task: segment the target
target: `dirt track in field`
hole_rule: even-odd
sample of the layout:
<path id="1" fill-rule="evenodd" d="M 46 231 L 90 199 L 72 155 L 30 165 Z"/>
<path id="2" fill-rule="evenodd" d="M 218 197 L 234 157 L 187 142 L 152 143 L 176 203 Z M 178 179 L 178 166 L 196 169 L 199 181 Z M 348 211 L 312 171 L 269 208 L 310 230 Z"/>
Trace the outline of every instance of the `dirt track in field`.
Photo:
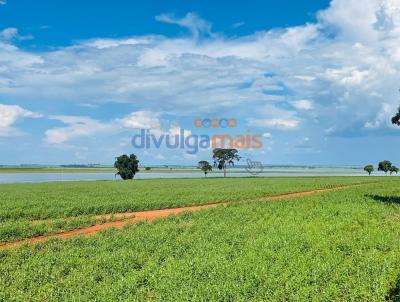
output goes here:
<path id="1" fill-rule="evenodd" d="M 212 204 L 197 206 L 168 209 L 146 211 L 127 213 L 118 213 L 113 215 L 113 217 L 119 217 L 125 219 L 123 220 L 107 222 L 100 224 L 96 224 L 92 226 L 63 232 L 50 236 L 39 236 L 21 240 L 10 242 L 0 244 L 0 249 L 14 248 L 26 244 L 31 244 L 48 240 L 52 238 L 60 238 L 65 239 L 81 235 L 88 235 L 95 234 L 105 229 L 111 228 L 122 229 L 126 225 L 132 223 L 136 223 L 140 221 L 151 221 L 157 218 L 185 212 L 192 212 L 208 208 L 214 208 L 221 205 L 226 205 L 226 203 L 220 203 L 216 204 Z M 108 215 L 99 215 L 101 218 L 112 215 L 106 214 Z"/>
<path id="2" fill-rule="evenodd" d="M 105 219 L 118 219 L 120 220 L 96 224 L 92 226 L 62 232 L 49 236 L 39 236 L 12 242 L 0 243 L 0 249 L 6 249 L 15 248 L 23 245 L 36 243 L 46 241 L 50 239 L 57 238 L 65 239 L 81 235 L 85 236 L 95 234 L 105 229 L 111 228 L 122 229 L 125 225 L 139 222 L 140 221 L 151 221 L 157 218 L 177 214 L 184 212 L 192 212 L 210 208 L 215 208 L 219 206 L 227 206 L 229 202 L 214 203 L 202 205 L 168 209 L 133 212 L 120 213 L 100 215 L 96 215 L 96 220 Z M 359 184 L 355 185 L 340 186 L 326 189 L 321 189 L 299 192 L 295 192 L 256 198 L 253 200 L 262 201 L 290 198 L 304 196 L 336 190 L 350 188 L 350 187 L 359 186 Z"/>

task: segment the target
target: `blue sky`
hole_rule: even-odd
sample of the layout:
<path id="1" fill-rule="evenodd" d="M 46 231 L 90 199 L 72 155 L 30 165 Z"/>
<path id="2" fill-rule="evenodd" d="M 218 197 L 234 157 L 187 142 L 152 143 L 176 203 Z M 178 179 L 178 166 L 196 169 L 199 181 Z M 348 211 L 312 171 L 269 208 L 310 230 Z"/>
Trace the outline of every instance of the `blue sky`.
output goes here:
<path id="1" fill-rule="evenodd" d="M 286 0 L 280 1 L 200 1 L 120 1 L 80 1 L 76 0 L 66 1 L 61 0 L 45 1 L 16 0 L 7 2 L 7 6 L 3 6 L 0 12 L 0 19 L 3 27 L 16 27 L 23 33 L 34 35 L 36 40 L 24 44 L 32 48 L 55 47 L 62 45 L 71 45 L 73 41 L 98 37 L 106 38 L 115 38 L 153 34 L 171 37 L 186 35 L 187 31 L 176 26 L 168 26 L 155 20 L 155 16 L 167 13 L 182 17 L 190 11 L 213 23 L 213 31 L 235 36 L 248 35 L 258 31 L 280 27 L 293 26 L 315 21 L 316 11 L 328 7 L 329 1 L 309 1 L 305 0 L 295 1 Z"/>
<path id="2" fill-rule="evenodd" d="M 41 163 L 45 164 L 76 163 L 112 163 L 115 155 L 136 152 L 143 164 L 191 164 L 210 157 L 210 150 L 204 150 L 194 156 L 182 150 L 156 149 L 135 150 L 129 142 L 139 128 L 147 128 L 157 135 L 171 133 L 182 127 L 188 135 L 222 133 L 215 130 L 198 130 L 192 124 L 196 117 L 236 118 L 239 124 L 231 134 L 253 133 L 263 135 L 264 147 L 260 150 L 242 150 L 243 154 L 270 164 L 359 165 L 385 159 L 400 161 L 397 151 L 399 129 L 390 124 L 390 118 L 400 102 L 398 93 L 400 60 L 400 3 L 396 0 L 272 1 L 141 1 L 32 1 L 0 0 L 0 164 Z"/>

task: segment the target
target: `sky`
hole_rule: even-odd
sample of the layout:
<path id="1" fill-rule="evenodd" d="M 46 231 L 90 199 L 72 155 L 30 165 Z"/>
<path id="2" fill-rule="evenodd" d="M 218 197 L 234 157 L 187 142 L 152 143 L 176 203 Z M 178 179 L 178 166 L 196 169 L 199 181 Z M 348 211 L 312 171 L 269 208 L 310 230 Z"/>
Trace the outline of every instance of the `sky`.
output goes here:
<path id="1" fill-rule="evenodd" d="M 400 164 L 398 152 L 400 128 L 391 125 L 390 120 L 400 103 L 400 0 L 264 1 L 65 1 L 0 0 L 0 164 L 50 164 L 113 163 L 115 156 L 125 153 L 136 153 L 143 165 L 176 164 L 194 165 L 200 160 L 210 160 L 212 149 L 202 149 L 193 155 L 186 149 L 169 149 L 163 144 L 158 148 L 139 148 L 132 145 L 132 138 L 145 128 L 157 136 L 174 135 L 182 129 L 184 136 L 223 134 L 243 134 L 260 135 L 263 148 L 239 150 L 243 156 L 262 161 L 266 164 L 347 166 L 374 163 L 384 159 Z M 193 121 L 206 118 L 225 119 L 234 118 L 237 122 L 236 128 L 196 128 Z"/>

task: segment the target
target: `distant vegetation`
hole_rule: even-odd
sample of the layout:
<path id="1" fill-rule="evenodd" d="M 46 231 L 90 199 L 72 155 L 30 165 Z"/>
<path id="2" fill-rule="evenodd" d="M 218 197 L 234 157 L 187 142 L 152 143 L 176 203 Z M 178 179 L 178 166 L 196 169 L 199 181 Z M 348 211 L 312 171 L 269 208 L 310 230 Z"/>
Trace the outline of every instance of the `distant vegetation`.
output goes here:
<path id="1" fill-rule="evenodd" d="M 116 158 L 116 160 L 114 164 L 114 167 L 119 171 L 115 174 L 118 175 L 124 180 L 126 180 L 133 179 L 136 173 L 139 172 L 138 165 L 139 165 L 139 161 L 134 153 L 129 156 L 125 154 Z"/>
<path id="2" fill-rule="evenodd" d="M 392 165 L 389 170 L 390 174 L 395 173 L 397 174 L 399 170 L 399 168 L 393 165 Z"/>
<path id="3" fill-rule="evenodd" d="M 366 171 L 370 176 L 371 174 L 374 170 L 374 169 L 373 165 L 367 165 L 364 167 L 364 171 Z"/>
<path id="4" fill-rule="evenodd" d="M 378 163 L 378 169 L 376 170 L 384 172 L 386 175 L 389 171 L 391 176 L 394 173 L 398 174 L 397 173 L 399 172 L 399 168 L 392 164 L 392 162 L 388 160 L 384 160 Z M 366 171 L 370 176 L 374 169 L 373 165 L 369 164 L 364 167 L 364 171 Z"/>
<path id="5" fill-rule="evenodd" d="M 378 167 L 378 171 L 381 171 L 385 173 L 386 175 L 387 173 L 390 169 L 392 165 L 392 163 L 391 162 L 387 160 L 382 160 L 384 161 L 379 162 Z"/>
<path id="6" fill-rule="evenodd" d="M 60 165 L 60 167 L 67 168 L 97 168 L 102 166 L 99 164 L 68 164 L 66 165 Z"/>
<path id="7" fill-rule="evenodd" d="M 400 126 L 400 107 L 399 105 L 398 110 L 394 116 L 393 116 L 391 120 L 392 124 L 399 126 Z"/>
<path id="8" fill-rule="evenodd" d="M 208 172 L 212 171 L 212 167 L 208 161 L 202 160 L 204 161 L 199 161 L 198 164 L 198 168 L 202 170 L 204 173 L 206 178 Z"/>
<path id="9" fill-rule="evenodd" d="M 237 149 L 227 149 L 217 148 L 213 150 L 213 154 L 214 166 L 218 168 L 219 170 L 223 170 L 224 174 L 224 177 L 226 177 L 226 171 L 228 166 L 234 166 L 235 161 L 239 161 L 240 157 Z"/>

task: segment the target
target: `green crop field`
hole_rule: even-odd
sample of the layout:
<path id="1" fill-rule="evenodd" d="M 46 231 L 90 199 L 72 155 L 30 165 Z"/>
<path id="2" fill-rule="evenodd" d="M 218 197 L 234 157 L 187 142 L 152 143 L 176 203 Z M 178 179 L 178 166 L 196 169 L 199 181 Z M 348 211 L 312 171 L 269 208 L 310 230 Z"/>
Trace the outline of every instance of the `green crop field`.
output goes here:
<path id="1" fill-rule="evenodd" d="M 0 251 L 0 301 L 272 301 L 398 301 L 400 291 L 400 181 L 397 177 L 306 177 L 302 178 L 252 178 L 149 180 L 116 183 L 111 181 L 0 185 L 0 240 L 7 241 L 54 232 L 93 223 L 93 214 L 150 209 L 168 208 L 222 201 L 232 201 L 229 206 L 188 213 L 130 225 L 121 230 L 110 229 L 88 237 L 78 237 L 65 240 L 57 239 L 34 245 Z M 255 201 L 257 197 L 345 185 L 362 184 L 348 188 L 305 196 L 265 201 Z M 30 223 L 38 219 L 50 221 L 39 224 Z"/>
<path id="2" fill-rule="evenodd" d="M 34 184 L 22 184 L 0 185 L 0 242 L 47 234 L 93 224 L 95 214 L 117 213 L 121 212 L 170 208 L 215 202 L 236 201 L 277 194 L 366 182 L 382 181 L 382 178 L 332 177 L 325 178 L 312 177 L 308 178 L 241 178 L 219 179 L 182 179 L 160 180 L 145 180 L 125 182 L 107 181 L 81 182 L 58 182 Z M 47 220 L 42 223 L 30 223 L 37 220 Z"/>

